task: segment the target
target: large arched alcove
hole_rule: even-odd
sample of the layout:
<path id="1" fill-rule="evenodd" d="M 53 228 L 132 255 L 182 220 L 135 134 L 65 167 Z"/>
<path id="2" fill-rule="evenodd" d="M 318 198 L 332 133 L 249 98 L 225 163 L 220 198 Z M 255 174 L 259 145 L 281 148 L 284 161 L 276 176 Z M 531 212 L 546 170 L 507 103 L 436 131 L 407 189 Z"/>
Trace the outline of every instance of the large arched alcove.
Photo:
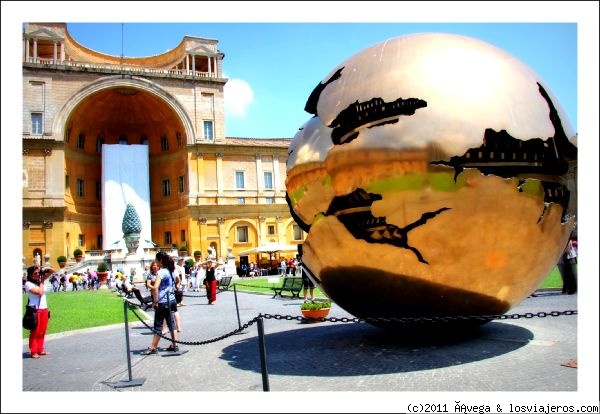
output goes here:
<path id="1" fill-rule="evenodd" d="M 65 202 L 67 209 L 68 233 L 84 235 L 87 248 L 102 248 L 102 198 L 111 194 L 102 195 L 102 145 L 148 145 L 150 204 L 152 220 L 152 240 L 161 245 L 165 244 L 164 236 L 167 231 L 174 233 L 172 243 L 178 242 L 182 229 L 179 223 L 171 223 L 173 215 L 186 215 L 188 187 L 187 162 L 188 121 L 176 109 L 178 105 L 169 100 L 169 95 L 160 96 L 144 85 L 139 85 L 135 82 L 128 85 L 121 82 L 105 81 L 102 87 L 98 84 L 75 97 L 70 103 L 70 111 L 66 115 L 63 127 L 65 163 Z M 112 219 L 120 221 L 123 217 L 113 217 Z"/>

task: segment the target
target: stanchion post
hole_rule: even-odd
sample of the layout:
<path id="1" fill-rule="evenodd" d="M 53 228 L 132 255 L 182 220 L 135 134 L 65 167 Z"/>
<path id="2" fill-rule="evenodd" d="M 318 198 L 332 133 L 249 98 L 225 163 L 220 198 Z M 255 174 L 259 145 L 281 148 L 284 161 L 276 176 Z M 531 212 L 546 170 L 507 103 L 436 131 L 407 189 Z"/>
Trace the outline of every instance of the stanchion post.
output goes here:
<path id="1" fill-rule="evenodd" d="M 233 284 L 234 292 L 234 296 L 235 300 L 236 310 L 238 322 L 238 326 L 241 330 L 241 326 L 242 327 L 240 318 L 238 302 L 237 297 L 237 293 L 236 286 L 237 285 Z"/>
<path id="2" fill-rule="evenodd" d="M 269 384 L 267 367 L 266 358 L 266 350 L 264 334 L 263 318 L 259 316 L 257 322 L 258 336 L 259 348 L 261 364 L 261 368 L 263 387 L 263 391 L 270 391 Z"/>
<path id="3" fill-rule="evenodd" d="M 124 307 L 124 322 L 125 330 L 126 348 L 127 360 L 128 376 L 128 380 L 123 380 L 116 383 L 114 387 L 118 388 L 136 386 L 141 386 L 145 382 L 145 378 L 141 378 L 135 379 L 132 378 L 130 342 L 129 341 L 128 316 L 128 303 L 127 299 L 123 299 Z"/>

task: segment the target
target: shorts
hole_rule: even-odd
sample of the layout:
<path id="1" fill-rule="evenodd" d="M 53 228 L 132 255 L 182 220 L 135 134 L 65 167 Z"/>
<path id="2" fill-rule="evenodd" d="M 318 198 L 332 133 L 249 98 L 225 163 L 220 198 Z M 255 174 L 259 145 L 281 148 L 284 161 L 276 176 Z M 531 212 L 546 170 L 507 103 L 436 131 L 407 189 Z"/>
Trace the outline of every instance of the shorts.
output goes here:
<path id="1" fill-rule="evenodd" d="M 170 310 L 167 303 L 159 303 L 155 311 L 154 325 L 154 329 L 157 333 L 162 331 L 163 321 L 167 320 L 166 321 L 168 327 L 170 331 L 174 330 L 173 320 L 172 313 L 173 315 L 172 305 Z M 176 309 L 176 303 L 175 306 Z"/>
<path id="2" fill-rule="evenodd" d="M 303 284 L 303 288 L 313 288 L 315 287 L 312 281 L 308 277 L 304 277 L 302 278 Z"/>

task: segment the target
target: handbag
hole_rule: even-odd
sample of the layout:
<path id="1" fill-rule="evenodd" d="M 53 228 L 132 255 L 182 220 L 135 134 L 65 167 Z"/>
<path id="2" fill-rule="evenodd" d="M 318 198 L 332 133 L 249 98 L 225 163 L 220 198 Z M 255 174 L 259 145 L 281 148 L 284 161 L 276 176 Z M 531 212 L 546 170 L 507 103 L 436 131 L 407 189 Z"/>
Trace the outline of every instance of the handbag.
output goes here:
<path id="1" fill-rule="evenodd" d="M 29 300 L 26 306 L 25 313 L 23 317 L 23 321 L 22 322 L 23 328 L 30 330 L 35 330 L 37 326 L 38 320 L 37 311 L 37 307 L 29 305 Z"/>

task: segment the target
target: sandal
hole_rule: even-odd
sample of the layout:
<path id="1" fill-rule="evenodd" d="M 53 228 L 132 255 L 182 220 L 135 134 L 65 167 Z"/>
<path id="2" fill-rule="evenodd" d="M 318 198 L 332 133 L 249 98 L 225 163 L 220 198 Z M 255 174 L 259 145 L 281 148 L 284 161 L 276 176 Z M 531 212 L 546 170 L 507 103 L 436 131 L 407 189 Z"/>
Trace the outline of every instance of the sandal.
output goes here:
<path id="1" fill-rule="evenodd" d="M 46 351 L 41 351 L 43 352 L 39 352 L 39 355 L 43 356 L 45 355 L 49 355 L 50 353 Z"/>
<path id="2" fill-rule="evenodd" d="M 153 355 L 158 353 L 158 350 L 155 348 L 149 348 L 145 350 L 141 352 L 140 351 L 140 355 Z"/>
<path id="3" fill-rule="evenodd" d="M 179 351 L 179 350 L 178 346 L 176 346 L 170 345 L 167 349 L 167 351 L 171 351 L 175 352 Z"/>
<path id="4" fill-rule="evenodd" d="M 35 359 L 40 358 L 39 354 L 35 353 L 33 353 L 32 355 L 31 353 L 31 358 Z"/>

